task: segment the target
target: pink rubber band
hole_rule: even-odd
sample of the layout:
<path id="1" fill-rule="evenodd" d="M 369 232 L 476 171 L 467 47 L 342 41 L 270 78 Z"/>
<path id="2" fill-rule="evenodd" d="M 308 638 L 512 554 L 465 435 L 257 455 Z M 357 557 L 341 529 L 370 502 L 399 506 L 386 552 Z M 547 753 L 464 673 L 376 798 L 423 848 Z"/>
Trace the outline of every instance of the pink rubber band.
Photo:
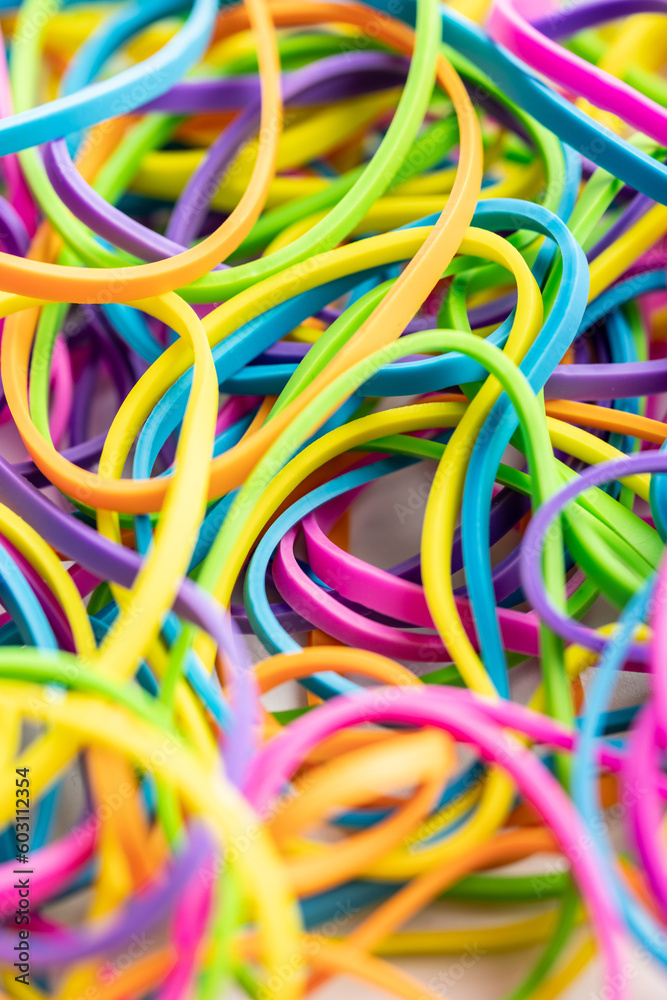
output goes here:
<path id="1" fill-rule="evenodd" d="M 297 525 L 283 536 L 273 562 L 274 583 L 282 598 L 314 625 L 340 641 L 395 658 L 424 662 L 449 662 L 451 657 L 439 636 L 402 630 L 367 618 L 342 604 L 311 580 L 297 562 L 294 551 L 298 530 Z M 422 586 L 375 567 L 337 547 L 327 535 L 358 491 L 328 503 L 302 520 L 309 563 L 316 576 L 343 597 L 374 611 L 419 627 L 435 629 Z M 504 645 L 509 650 L 531 657 L 539 655 L 539 621 L 534 613 L 498 608 L 497 614 Z M 476 630 L 470 603 L 466 598 L 456 597 L 456 604 L 469 640 L 478 649 Z M 568 594 L 582 582 L 579 576 L 568 582 Z"/>
<path id="2" fill-rule="evenodd" d="M 96 831 L 93 824 L 89 823 L 76 828 L 56 843 L 51 843 L 32 852 L 32 866 L 34 873 L 31 877 L 31 900 L 37 905 L 53 897 L 93 855 L 96 838 Z M 15 869 L 17 864 L 13 860 L 0 864 L 0 914 L 13 914 L 16 909 Z"/>
<path id="3" fill-rule="evenodd" d="M 51 376 L 52 398 L 49 419 L 50 433 L 55 445 L 59 446 L 62 442 L 68 427 L 73 399 L 73 376 L 70 356 L 63 338 L 59 335 L 54 342 L 52 378 Z"/>
<path id="4" fill-rule="evenodd" d="M 176 909 L 172 923 L 172 942 L 177 954 L 177 961 L 166 977 L 158 994 L 159 1000 L 176 1000 L 191 995 L 192 980 L 196 970 L 196 962 L 201 944 L 206 938 L 206 931 L 210 916 L 212 900 L 212 884 L 196 876 L 187 888 Z"/>
<path id="5" fill-rule="evenodd" d="M 508 48 L 531 67 L 568 90 L 587 99 L 597 107 L 615 115 L 663 145 L 667 145 L 667 111 L 628 85 L 591 65 L 542 34 L 518 9 L 516 0 L 495 0 L 487 25 L 488 30 L 495 40 Z M 641 13 L 641 4 L 637 4 L 637 13 Z"/>
<path id="6" fill-rule="evenodd" d="M 609 1000 L 626 1000 L 628 993 L 626 978 L 621 973 L 620 946 L 625 937 L 613 897 L 597 860 L 595 849 L 582 850 L 580 845 L 591 841 L 586 828 L 569 798 L 545 765 L 509 734 L 483 717 L 485 703 L 478 699 L 465 708 L 460 699 L 438 689 L 385 689 L 361 691 L 352 698 L 336 697 L 296 720 L 261 749 L 250 767 L 245 793 L 260 814 L 280 792 L 309 751 L 338 730 L 362 723 L 389 723 L 411 726 L 431 726 L 445 730 L 460 741 L 477 746 L 483 756 L 503 767 L 553 831 L 570 863 L 587 903 L 601 948 Z"/>

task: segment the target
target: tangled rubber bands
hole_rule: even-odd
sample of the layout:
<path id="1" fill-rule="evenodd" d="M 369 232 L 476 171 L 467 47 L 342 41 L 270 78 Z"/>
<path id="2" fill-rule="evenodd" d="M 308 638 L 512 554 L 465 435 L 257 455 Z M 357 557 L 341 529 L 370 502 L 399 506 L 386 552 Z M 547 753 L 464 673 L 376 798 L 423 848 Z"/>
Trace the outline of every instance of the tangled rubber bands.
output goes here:
<path id="1" fill-rule="evenodd" d="M 466 956 L 462 971 L 494 952 L 538 951 L 505 1000 L 558 998 L 593 962 L 600 1000 L 631 1000 L 640 962 L 667 966 L 667 559 L 667 164 L 667 3 L 596 0 L 560 7 L 506 0 L 379 0 L 374 4 L 306 0 L 59 2 L 0 3 L 0 379 L 0 966 L 2 998 L 216 1000 L 227 995 L 296 1000 L 342 974 L 375 991 L 411 1000 L 458 996 L 456 976 L 415 977 L 393 958 Z"/>

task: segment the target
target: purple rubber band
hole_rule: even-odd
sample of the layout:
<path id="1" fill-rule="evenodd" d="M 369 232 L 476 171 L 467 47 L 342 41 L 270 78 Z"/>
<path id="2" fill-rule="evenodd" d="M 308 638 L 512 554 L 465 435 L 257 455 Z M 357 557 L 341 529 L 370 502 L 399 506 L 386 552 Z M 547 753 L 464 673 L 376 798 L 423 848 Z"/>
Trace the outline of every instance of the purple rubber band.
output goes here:
<path id="1" fill-rule="evenodd" d="M 18 256 L 25 256 L 29 245 L 30 239 L 24 224 L 13 205 L 4 197 L 0 195 L 0 246 L 3 251 Z"/>
<path id="2" fill-rule="evenodd" d="M 142 562 L 140 555 L 124 546 L 113 543 L 79 520 L 59 509 L 20 476 L 4 458 L 0 455 L 0 499 L 23 517 L 54 549 L 97 575 L 114 582 L 127 589 L 131 589 Z M 181 584 L 173 606 L 176 613 L 209 633 L 231 661 L 246 662 L 245 647 L 231 635 L 229 620 L 221 606 L 206 592 L 186 577 Z"/>
<path id="3" fill-rule="evenodd" d="M 408 66 L 407 60 L 380 52 L 351 53 L 322 58 L 320 64 L 335 60 L 330 80 L 317 80 L 309 90 L 301 90 L 290 100 L 294 107 L 315 106 L 391 88 L 404 80 Z M 258 76 L 253 74 L 180 82 L 171 90 L 140 108 L 142 112 L 166 112 L 173 115 L 196 113 L 236 111 L 260 100 L 260 88 Z M 283 84 L 287 92 L 294 76 L 302 71 L 297 70 L 283 75 Z"/>
<path id="4" fill-rule="evenodd" d="M 50 180 L 60 199 L 79 219 L 96 233 L 124 250 L 150 262 L 175 256 L 185 251 L 197 236 L 222 175 L 231 163 L 241 145 L 251 137 L 258 127 L 261 113 L 261 103 L 258 97 L 241 111 L 208 150 L 204 159 L 187 183 L 174 208 L 165 236 L 155 232 L 121 212 L 95 192 L 79 173 L 71 158 L 65 140 L 57 140 L 43 146 L 44 163 Z M 334 95 L 348 87 L 345 73 L 355 69 L 350 63 L 352 53 L 339 56 L 334 56 L 294 72 L 285 82 L 284 99 L 288 105 L 299 95 L 307 95 L 316 85 Z M 405 59 L 378 53 L 366 53 L 355 58 L 364 61 L 367 79 L 371 79 L 373 70 L 381 70 L 399 82 L 404 80 L 407 71 Z"/>
<path id="5" fill-rule="evenodd" d="M 548 380 L 545 387 L 545 399 L 564 399 L 576 401 L 596 401 L 654 395 L 667 391 L 667 358 L 641 362 L 622 362 L 606 364 L 559 364 Z M 274 363 L 298 362 L 306 355 L 309 346 L 296 342 L 283 342 L 274 353 L 270 349 L 254 360 L 258 364 L 267 353 Z M 411 356 L 411 360 L 425 360 L 426 356 Z"/>
<path id="6" fill-rule="evenodd" d="M 547 500 L 534 512 L 523 540 L 521 564 L 521 577 L 526 597 L 543 622 L 553 631 L 569 642 L 583 646 L 596 652 L 601 652 L 612 639 L 576 622 L 562 613 L 552 600 L 546 589 L 541 571 L 544 541 L 550 525 L 570 502 L 587 489 L 615 480 L 642 473 L 667 473 L 667 451 L 648 451 L 589 467 L 575 480 Z M 649 657 L 649 644 L 633 643 L 627 656 L 637 662 L 646 663 Z"/>
<path id="7" fill-rule="evenodd" d="M 633 16 L 642 13 L 667 13 L 667 0 L 589 0 L 585 3 L 554 9 L 551 13 L 531 22 L 545 37 L 554 40 L 569 36 L 589 28 L 620 18 Z"/>
<path id="8" fill-rule="evenodd" d="M 646 214 L 649 209 L 655 205 L 654 201 L 640 193 L 633 198 L 620 215 L 607 231 L 586 254 L 588 261 L 592 261 L 611 245 Z"/>
<path id="9" fill-rule="evenodd" d="M 212 838 L 204 827 L 198 824 L 191 826 L 185 847 L 173 860 L 166 873 L 162 872 L 157 880 L 148 888 L 137 894 L 110 919 L 97 921 L 81 929 L 51 929 L 47 936 L 32 931 L 30 943 L 31 963 L 38 969 L 82 960 L 122 946 L 133 933 L 142 932 L 153 927 L 171 911 L 190 880 L 209 863 L 212 853 Z M 13 931 L 0 929 L 0 960 L 10 965 L 15 956 L 16 935 Z"/>

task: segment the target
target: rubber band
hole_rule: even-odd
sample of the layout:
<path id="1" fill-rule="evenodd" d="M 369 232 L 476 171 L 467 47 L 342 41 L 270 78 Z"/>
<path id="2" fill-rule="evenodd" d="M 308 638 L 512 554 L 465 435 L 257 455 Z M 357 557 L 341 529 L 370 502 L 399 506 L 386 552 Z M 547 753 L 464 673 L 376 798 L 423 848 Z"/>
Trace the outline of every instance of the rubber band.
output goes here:
<path id="1" fill-rule="evenodd" d="M 0 761 L 0 961 L 5 996 L 216 1000 L 234 991 L 261 1000 L 302 997 L 341 973 L 390 995 L 422 1000 L 449 992 L 449 960 L 476 948 L 495 983 L 494 956 L 540 946 L 504 1000 L 554 999 L 572 988 L 597 953 L 602 964 L 601 996 L 625 1000 L 647 953 L 665 967 L 664 751 L 667 697 L 663 675 L 665 494 L 665 111 L 663 6 L 594 0 L 574 8 L 405 0 L 365 4 L 262 0 L 218 8 L 209 2 L 65 4 L 28 0 L 17 9 L 0 3 L 6 58 L 0 62 L 0 601 Z M 444 974 L 410 976 L 393 963 L 401 956 L 428 957 Z M 618 672 L 651 675 L 616 702 Z M 445 918 L 427 931 L 415 922 L 437 897 Z M 461 900 L 485 908 L 478 922 L 448 915 Z M 29 924 L 11 922 L 26 910 L 15 881 L 29 876 Z"/>

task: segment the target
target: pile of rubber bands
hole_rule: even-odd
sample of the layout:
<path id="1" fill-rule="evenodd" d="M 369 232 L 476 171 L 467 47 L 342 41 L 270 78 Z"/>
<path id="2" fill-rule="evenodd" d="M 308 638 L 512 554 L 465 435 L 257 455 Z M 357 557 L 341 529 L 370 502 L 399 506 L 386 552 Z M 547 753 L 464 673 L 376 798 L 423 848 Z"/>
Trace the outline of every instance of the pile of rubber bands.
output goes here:
<path id="1" fill-rule="evenodd" d="M 0 375 L 0 996 L 42 1000 L 220 1000 L 296 1000 L 343 974 L 355 984 L 328 988 L 421 1000 L 464 996 L 456 976 L 413 976 L 401 955 L 471 966 L 501 951 L 532 959 L 484 1000 L 550 1000 L 592 973 L 597 1000 L 632 1000 L 642 966 L 667 967 L 667 421 L 667 0 L 592 0 L 560 6 L 522 0 L 379 0 L 371 6 L 345 0 L 120 0 L 0 2 Z M 377 526 L 374 561 L 359 524 Z"/>

